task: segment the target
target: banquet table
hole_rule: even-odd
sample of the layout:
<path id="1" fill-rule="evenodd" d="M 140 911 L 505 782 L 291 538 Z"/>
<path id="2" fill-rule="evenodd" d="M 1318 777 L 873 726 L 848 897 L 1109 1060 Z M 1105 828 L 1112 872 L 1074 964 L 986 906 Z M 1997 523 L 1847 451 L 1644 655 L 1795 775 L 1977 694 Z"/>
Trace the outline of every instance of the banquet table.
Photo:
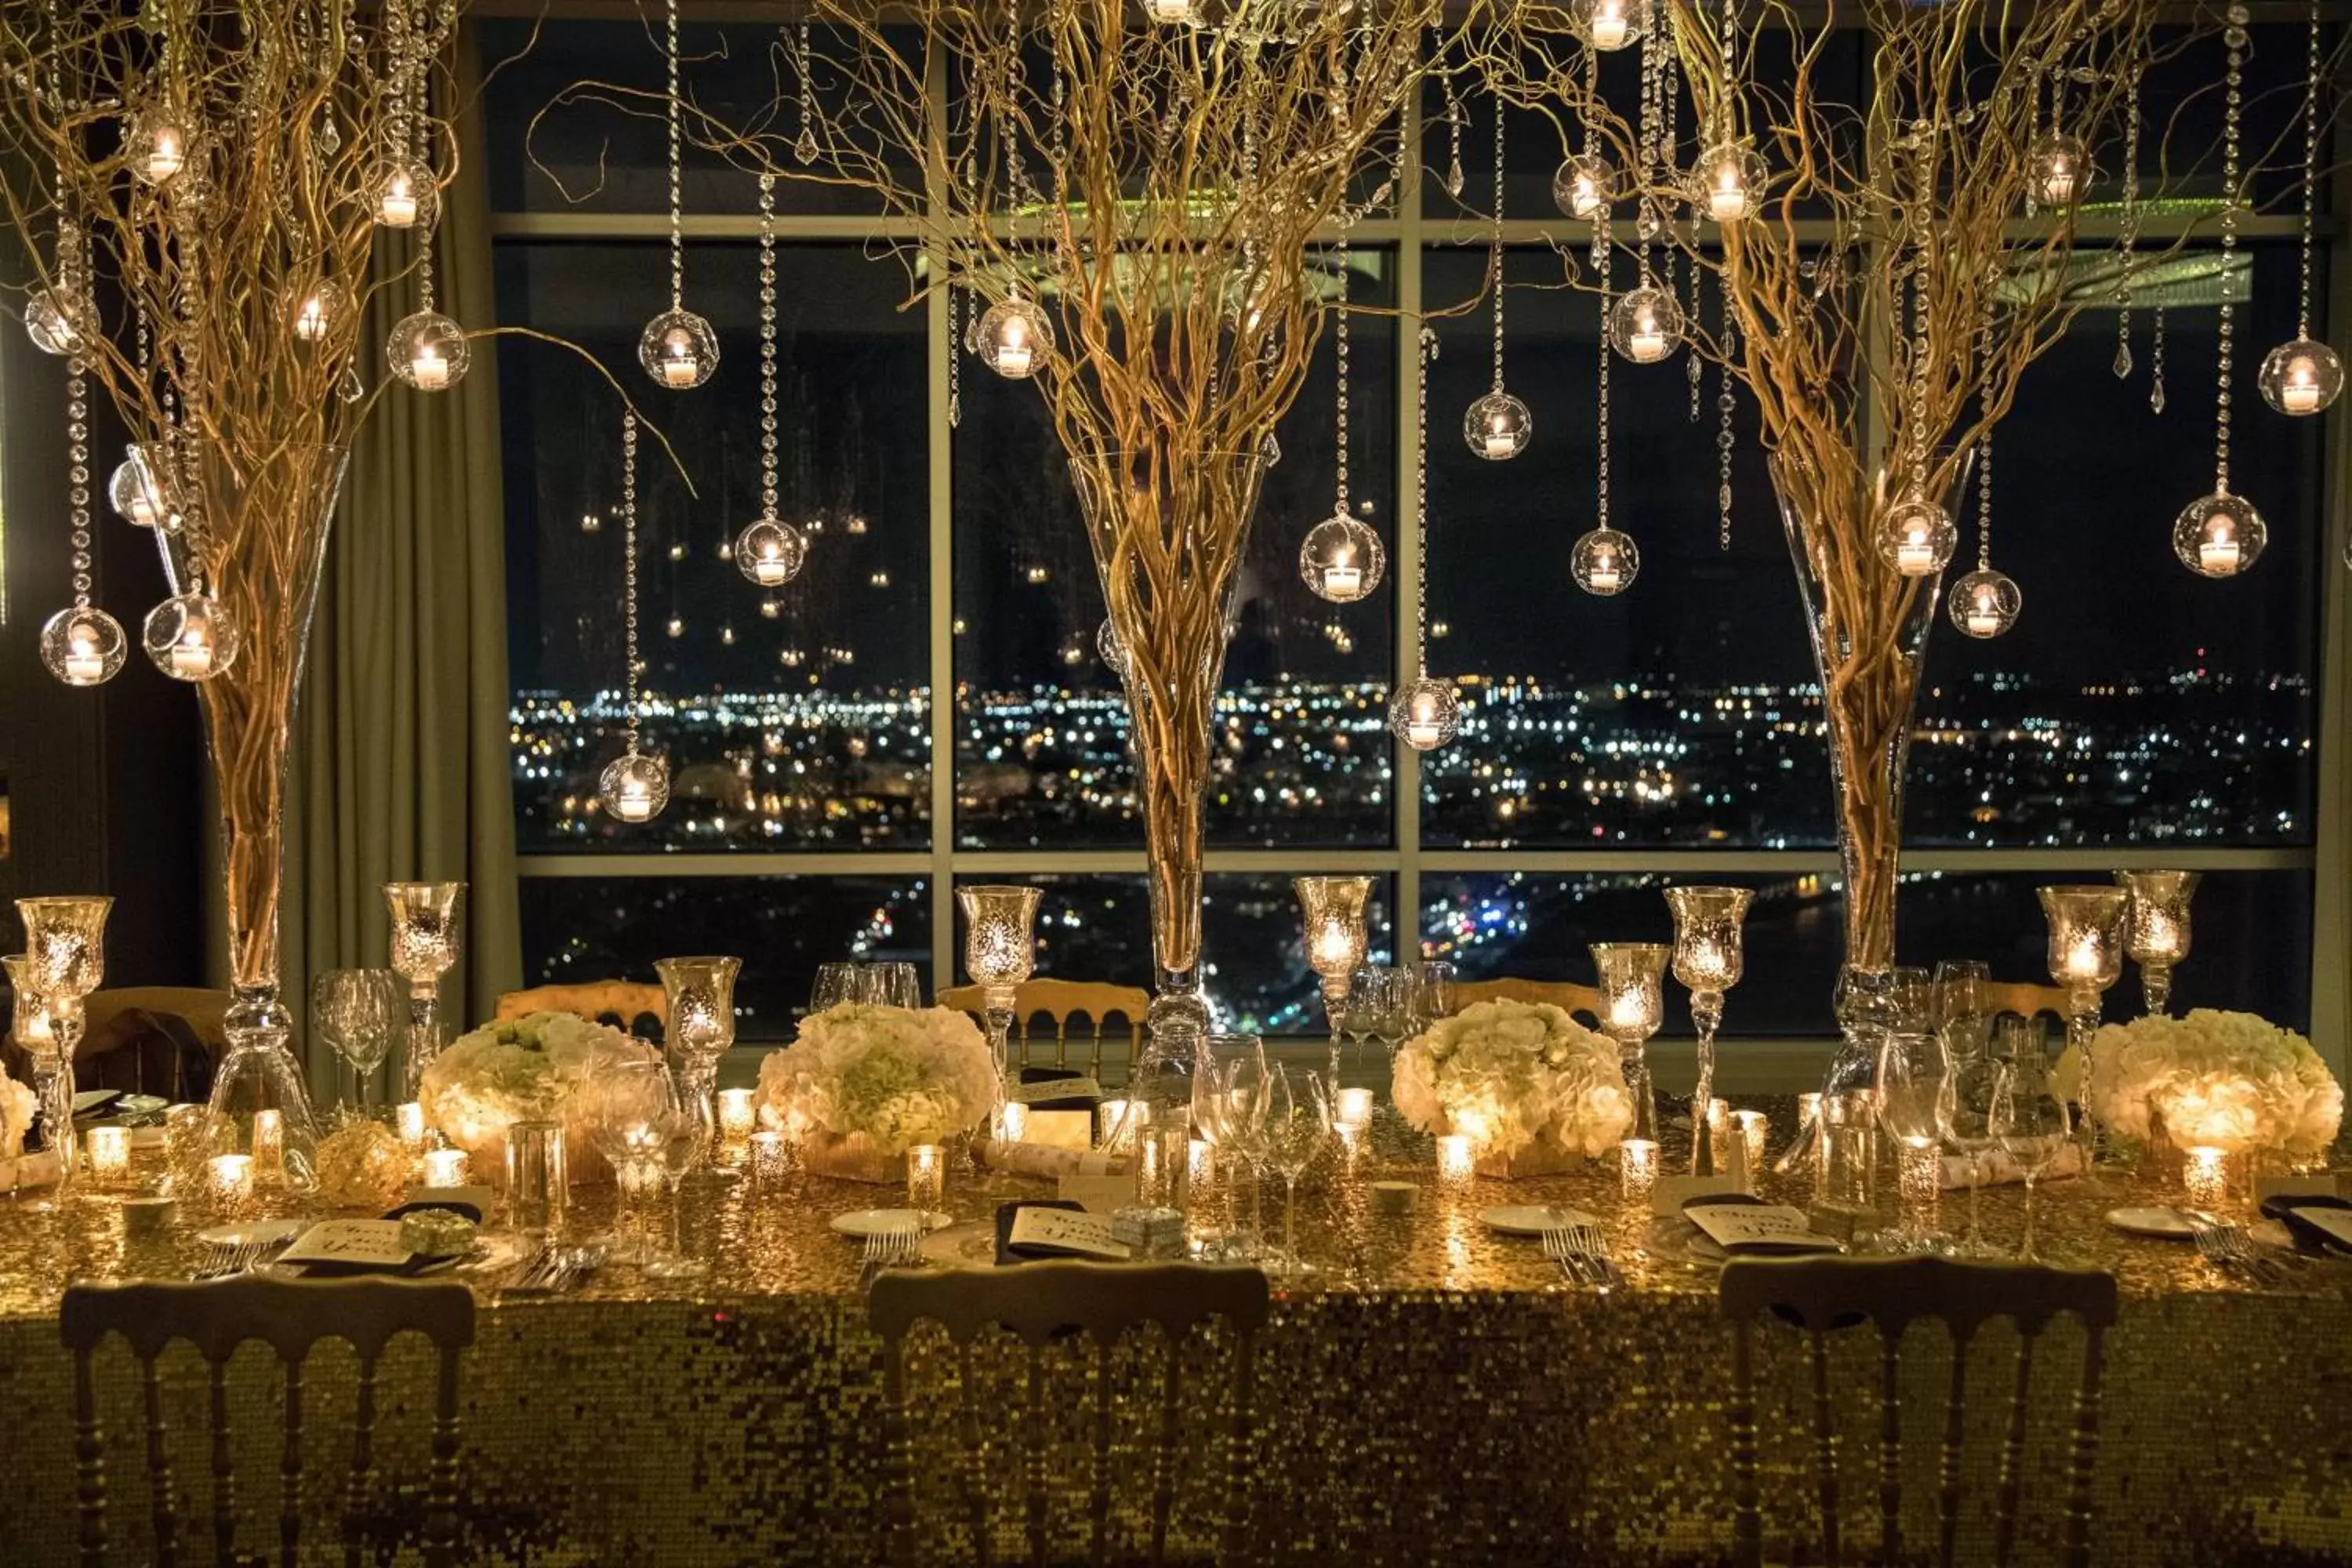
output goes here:
<path id="1" fill-rule="evenodd" d="M 1717 1274 L 1681 1247 L 1679 1227 L 1620 1201 L 1613 1161 L 1546 1178 L 1441 1184 L 1428 1142 L 1382 1113 L 1362 1152 L 1309 1175 L 1297 1229 L 1317 1275 L 1277 1289 L 1273 1319 L 1259 1341 L 1245 1500 L 1258 1561 L 1283 1563 L 1713 1563 L 1728 1559 L 1728 1337 L 1716 1304 Z M 702 1279 L 667 1281 L 610 1267 L 572 1295 L 501 1299 L 496 1272 L 467 1273 L 483 1311 L 465 1370 L 461 1508 L 468 1563 L 877 1563 L 887 1558 L 882 1346 L 866 1328 L 857 1248 L 827 1229 L 835 1213 L 901 1201 L 888 1190 L 803 1175 L 769 1182 L 689 1178 L 684 1246 L 710 1265 Z M 2126 1237 L 2101 1215 L 2155 1195 L 2126 1172 L 2044 1186 L 2040 1228 L 2047 1251 L 2118 1277 L 2124 1310 L 2107 1342 L 2094 1561 L 2104 1565 L 2352 1562 L 2352 1265 L 2315 1262 L 2261 1289 L 2200 1261 L 2186 1243 Z M 58 1296 L 70 1279 L 190 1276 L 200 1256 L 192 1226 L 156 1238 L 126 1238 L 118 1205 L 85 1197 L 47 1208 L 0 1200 L 0 1408 L 10 1412 L 0 1489 L 10 1564 L 72 1561 L 71 1365 L 58 1341 Z M 1074 1357 L 1034 1412 L 1009 1374 L 918 1343 L 916 1382 L 986 1379 L 982 1462 L 1015 1491 L 990 1521 L 998 1559 L 1024 1560 L 1018 1479 L 1028 1446 L 1045 1446 L 1057 1560 L 1085 1560 L 1087 1358 Z M 1769 1332 L 1759 1360 L 1769 1540 L 1802 1542 L 1812 1529 L 1810 1368 L 1801 1335 Z M 430 1359 L 414 1339 L 383 1366 L 379 1462 L 386 1484 L 371 1560 L 406 1560 L 425 1477 Z M 2082 1337 L 2065 1323 L 2037 1352 L 2020 1561 L 2055 1562 L 2064 1440 Z M 1849 1542 L 1876 1542 L 1879 1342 L 1868 1330 L 1832 1337 Z M 1488 1229 L 1479 1213 L 1505 1203 L 1574 1205 L 1605 1216 L 1627 1286 L 1609 1295 L 1570 1287 L 1536 1244 Z M 1931 1542 L 1948 1342 L 1921 1328 L 1906 1350 L 1907 1540 Z M 1984 1560 L 2013 1343 L 1990 1333 L 1976 1349 L 1962 1561 Z M 232 1367 L 255 1551 L 275 1541 L 278 1378 L 257 1344 Z M 121 1561 L 139 1561 L 147 1487 L 131 1362 L 100 1358 Z M 970 1561 L 971 1546 L 944 1421 L 916 1423 L 915 1486 L 922 1562 Z M 305 1510 L 334 1520 L 348 1438 L 330 1412 L 353 1379 L 333 1352 L 311 1372 L 306 1413 L 315 1462 Z M 183 1352 L 164 1363 L 184 1507 L 207 1507 L 203 1366 Z M 1181 1468 L 1181 1557 L 1205 1561 L 1213 1511 L 1230 1500 L 1223 1458 Z M 945 1200 L 960 1219 L 1051 1189 L 1036 1179 L 961 1173 Z M 1187 1385 L 1187 1441 L 1222 1443 L 1228 1384 L 1204 1378 Z M 1139 1424 L 1120 1435 L 1122 1516 L 1148 1507 Z M 1412 1215 L 1375 1214 L 1369 1182 L 1399 1176 L 1421 1186 Z M 1985 1194 L 1987 1232 L 2013 1241 L 2022 1198 L 2014 1187 Z M 611 1200 L 591 1188 L 575 1204 L 575 1224 L 599 1226 Z M 1786 1100 L 1763 1103 L 1780 1130 L 1795 1125 Z M 1963 1222 L 1966 1196 L 1949 1194 L 1943 1221 Z"/>

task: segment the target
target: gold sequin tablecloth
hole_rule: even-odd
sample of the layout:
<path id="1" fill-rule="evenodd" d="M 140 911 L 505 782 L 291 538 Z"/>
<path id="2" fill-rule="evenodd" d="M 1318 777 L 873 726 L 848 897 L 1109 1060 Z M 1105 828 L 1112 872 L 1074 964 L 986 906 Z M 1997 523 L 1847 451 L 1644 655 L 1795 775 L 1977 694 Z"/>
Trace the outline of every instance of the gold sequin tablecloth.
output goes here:
<path id="1" fill-rule="evenodd" d="M 1728 1555 L 1727 1346 L 1709 1270 L 1670 1254 L 1665 1232 L 1622 1211 L 1612 1168 L 1443 1192 L 1421 1142 L 1385 1131 L 1376 1158 L 1302 1194 L 1301 1241 L 1325 1270 L 1312 1287 L 1285 1293 L 1260 1348 L 1253 1515 L 1261 1561 L 1289 1564 L 1716 1563 Z M 466 1372 L 465 1561 L 487 1564 L 866 1564 L 884 1561 L 881 1347 L 866 1328 L 856 1249 L 825 1229 L 829 1215 L 897 1197 L 875 1188 L 804 1177 L 761 1193 L 748 1180 L 696 1186 L 686 1212 L 688 1247 L 712 1262 L 706 1279 L 666 1282 L 612 1268 L 573 1297 L 502 1300 L 478 1281 L 485 1310 Z M 2263 1292 L 2216 1273 L 2183 1244 L 2126 1238 L 2102 1223 L 2105 1209 L 2149 1195 L 2105 1174 L 2044 1190 L 2042 1237 L 2066 1258 L 2114 1270 L 2126 1296 L 2121 1327 L 2109 1338 L 2095 1563 L 2200 1565 L 2352 1562 L 2352 1267 L 2316 1265 Z M 198 1255 L 188 1236 L 127 1242 L 117 1209 L 84 1200 L 47 1212 L 0 1203 L 0 1563 L 72 1562 L 70 1364 L 58 1345 L 55 1305 L 68 1277 L 187 1276 Z M 996 1410 L 982 1462 L 1012 1478 L 1026 1443 L 1050 1449 L 1055 1534 L 1083 1561 L 1087 1446 L 1076 1415 L 1087 1361 L 1073 1360 L 1046 1417 L 1024 1415 L 1018 1384 L 981 1367 Z M 1761 1359 L 1768 1497 L 1775 1533 L 1809 1531 L 1812 1455 L 1807 1371 L 1798 1336 L 1773 1334 Z M 1534 1244 L 1488 1231 L 1477 1212 L 1508 1202 L 1571 1204 L 1610 1216 L 1630 1288 L 1609 1299 L 1568 1288 Z M 2081 1339 L 2056 1330 L 2038 1355 L 2021 1562 L 2054 1562 L 2062 1445 Z M 384 1367 L 383 1503 L 370 1559 L 406 1559 L 400 1488 L 422 1488 L 429 1374 L 414 1345 Z M 1875 1542 L 1878 1341 L 1856 1332 L 1836 1348 L 1850 1541 Z M 252 1550 L 266 1549 L 278 1503 L 275 1369 L 256 1345 L 234 1367 Z M 1933 1540 L 1936 1441 L 1949 1365 L 1941 1341 L 1920 1331 L 1906 1352 L 1910 1540 Z M 105 1386 L 120 1561 L 141 1562 L 146 1482 L 131 1363 L 109 1354 Z M 1989 1560 L 1989 1514 L 2011 1348 L 1994 1334 L 1972 1361 L 1970 1521 L 1961 1560 Z M 925 1560 L 969 1562 L 970 1541 L 941 1420 L 917 1423 Z M 330 1351 L 309 1382 L 313 1514 L 333 1520 L 348 1438 L 337 1425 L 352 1363 Z M 176 1471 L 191 1518 L 208 1508 L 203 1370 L 193 1359 L 169 1363 L 168 1409 L 185 1441 Z M 1002 1177 L 951 1184 L 948 1206 L 969 1218 L 1045 1184 Z M 1422 1207 L 1409 1218 L 1373 1215 L 1364 1183 L 1376 1174 L 1420 1180 Z M 1223 1457 L 1202 1455 L 1179 1478 L 1190 1516 L 1221 1501 Z M 993 1520 L 999 1560 L 1024 1560 L 1017 1497 Z M 1986 1195 L 1988 1231 L 2014 1237 L 2021 1199 L 2008 1190 Z M 1215 1447 L 1214 1378 L 1201 1377 L 1187 1420 Z M 916 1368 L 932 1395 L 955 1370 L 928 1349 Z M 1121 1483 L 1122 1510 L 1148 1507 L 1148 1480 Z M 1121 1462 L 1146 1477 L 1127 1432 Z"/>

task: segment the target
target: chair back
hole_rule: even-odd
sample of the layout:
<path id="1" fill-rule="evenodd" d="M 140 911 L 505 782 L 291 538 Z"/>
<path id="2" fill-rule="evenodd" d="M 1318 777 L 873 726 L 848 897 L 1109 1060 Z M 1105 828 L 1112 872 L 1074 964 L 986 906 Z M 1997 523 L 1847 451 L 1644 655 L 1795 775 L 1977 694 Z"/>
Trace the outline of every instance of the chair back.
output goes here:
<path id="1" fill-rule="evenodd" d="M 1883 1562 L 1907 1562 L 1901 1541 L 1900 1351 L 1905 1331 L 1915 1320 L 1940 1321 L 1952 1335 L 1952 1371 L 1943 1415 L 1937 1500 L 1937 1563 L 1951 1568 L 1957 1558 L 1967 1376 L 1970 1346 L 1979 1328 L 1998 1319 L 2014 1321 L 2020 1339 L 1995 1497 L 1993 1564 L 2011 1562 L 2022 1481 L 2032 1366 L 2037 1339 L 2057 1316 L 2070 1312 L 2082 1321 L 2087 1340 L 2074 1404 L 2060 1560 L 2070 1568 L 2085 1568 L 2090 1561 L 2091 1483 L 2097 1446 L 2104 1334 L 2117 1318 L 2117 1287 L 2111 1274 L 2032 1265 L 1973 1263 L 1930 1257 L 1892 1260 L 1834 1258 L 1732 1262 L 1723 1270 L 1719 1302 L 1734 1329 L 1734 1395 L 1730 1413 L 1735 1489 L 1734 1563 L 1741 1568 L 1761 1568 L 1762 1550 L 1752 1331 L 1768 1314 L 1790 1322 L 1811 1337 L 1815 1482 L 1823 1548 L 1831 1568 L 1842 1563 L 1838 1447 L 1830 1388 L 1826 1334 L 1868 1321 L 1881 1335 L 1879 1493 Z"/>
<path id="2" fill-rule="evenodd" d="M 554 984 L 500 994 L 495 1005 L 495 1018 L 502 1023 L 541 1012 L 568 1014 L 656 1039 L 665 1037 L 667 1026 L 667 999 L 662 984 L 612 980 L 575 984 Z"/>
<path id="3" fill-rule="evenodd" d="M 231 1000 L 227 992 L 189 987 L 124 987 L 95 991 L 84 1002 L 84 1033 L 76 1051 L 77 1087 L 155 1095 L 179 1103 L 201 1101 L 208 1096 L 216 1063 L 226 1054 L 226 1014 Z M 21 1056 L 11 1037 L 6 1059 L 16 1068 Z"/>
<path id="4" fill-rule="evenodd" d="M 874 1282 L 869 1306 L 872 1326 L 885 1342 L 892 1463 L 896 1559 L 906 1565 L 923 1560 L 915 1543 L 912 1441 L 905 1373 L 906 1341 L 919 1321 L 937 1321 L 961 1352 L 960 1429 L 966 1497 L 981 1563 L 990 1562 L 989 1510 L 982 1479 L 978 1400 L 971 1374 L 973 1342 L 992 1327 L 1009 1331 L 1026 1345 L 1027 1400 L 1023 1426 L 1039 1434 L 1051 1423 L 1040 1356 L 1050 1343 L 1079 1332 L 1093 1340 L 1095 1362 L 1089 1509 L 1090 1562 L 1137 1561 L 1129 1552 L 1109 1555 L 1108 1538 L 1114 1403 L 1110 1357 L 1118 1340 L 1132 1330 L 1156 1323 L 1167 1339 L 1155 1436 L 1149 1446 L 1153 1479 L 1149 1563 L 1164 1563 L 1173 1507 L 1182 1385 L 1182 1340 L 1213 1319 L 1223 1319 L 1236 1338 L 1221 1562 L 1243 1563 L 1247 1553 L 1255 1340 L 1269 1315 L 1266 1277 L 1255 1269 L 1177 1264 L 1113 1267 L 1056 1259 L 989 1271 L 883 1272 Z M 1032 1560 L 1040 1568 L 1049 1561 L 1045 1443 L 1025 1443 L 1026 1522 Z"/>
<path id="5" fill-rule="evenodd" d="M 377 1366 L 389 1341 L 404 1331 L 423 1332 L 439 1352 L 423 1546 L 426 1562 L 437 1565 L 457 1563 L 456 1482 L 460 1431 L 458 1375 L 461 1354 L 474 1338 L 475 1309 L 471 1292 L 460 1284 L 362 1279 L 308 1281 L 243 1276 L 209 1283 L 144 1282 L 72 1286 L 63 1295 L 61 1337 L 73 1360 L 79 1556 L 86 1568 L 109 1560 L 107 1471 L 98 1407 L 94 1352 L 108 1334 L 121 1334 L 140 1364 L 153 1541 L 151 1562 L 170 1568 L 181 1560 L 179 1498 L 171 1466 L 158 1360 L 172 1341 L 187 1340 L 209 1366 L 213 1560 L 236 1563 L 237 1517 L 227 1374 L 234 1352 L 249 1341 L 262 1341 L 276 1350 L 284 1374 L 278 1558 L 289 1566 L 299 1559 L 303 1512 L 304 1363 L 320 1340 L 337 1339 L 351 1343 L 359 1360 L 352 1468 L 343 1490 L 345 1562 L 355 1566 L 362 1557 L 358 1523 L 373 1500 Z"/>
<path id="6" fill-rule="evenodd" d="M 1086 1071 L 1098 1079 L 1103 1067 L 1107 1024 L 1114 1017 L 1123 1021 L 1129 1042 L 1129 1067 L 1139 1056 L 1150 996 L 1139 987 L 1039 977 L 1015 986 L 1013 1038 L 1016 1043 L 1015 1066 L 1069 1067 L 1070 1024 L 1074 1018 L 1085 1018 L 1087 1026 Z M 939 994 L 939 1004 L 982 1018 L 985 1011 L 983 987 L 970 985 L 947 989 Z M 1054 1056 L 1051 1063 L 1032 1062 L 1033 1021 L 1041 1016 L 1051 1022 L 1054 1033 Z"/>
<path id="7" fill-rule="evenodd" d="M 1457 1011 L 1475 1003 L 1497 1000 L 1554 1005 L 1571 1014 L 1582 1013 L 1596 1021 L 1600 1018 L 1598 989 L 1570 982 L 1547 982 L 1514 977 L 1499 977 L 1483 981 L 1457 983 L 1454 989 Z"/>
<path id="8" fill-rule="evenodd" d="M 2070 993 L 2063 987 L 2025 983 L 1998 983 L 1982 985 L 1979 994 L 1986 1015 L 1992 1017 L 2006 1014 L 2030 1018 L 2039 1014 L 2047 1014 L 2064 1020 L 2071 1012 Z"/>

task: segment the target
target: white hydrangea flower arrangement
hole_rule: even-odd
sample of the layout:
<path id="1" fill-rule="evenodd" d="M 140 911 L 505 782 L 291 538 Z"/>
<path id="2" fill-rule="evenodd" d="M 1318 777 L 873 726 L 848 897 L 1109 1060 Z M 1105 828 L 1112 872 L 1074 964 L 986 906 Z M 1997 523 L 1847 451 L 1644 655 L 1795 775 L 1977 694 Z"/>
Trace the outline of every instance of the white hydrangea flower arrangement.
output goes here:
<path id="1" fill-rule="evenodd" d="M 2336 1139 L 2344 1109 L 2343 1090 L 2306 1038 L 2250 1013 L 2199 1009 L 2181 1018 L 2149 1016 L 2097 1029 L 2090 1043 L 2085 1102 L 2105 1129 L 2126 1137 L 2147 1142 L 2155 1131 L 2150 1115 L 2160 1116 L 2166 1135 L 2177 1145 L 2217 1147 L 2232 1152 L 2257 1150 L 2299 1158 L 2317 1157 Z"/>
<path id="2" fill-rule="evenodd" d="M 8 1076 L 5 1070 L 0 1070 L 0 1160 L 15 1160 L 23 1153 L 24 1144 L 37 1113 L 37 1097 L 33 1089 Z"/>
<path id="3" fill-rule="evenodd" d="M 1401 1045 L 1392 1065 L 1391 1100 L 1409 1123 L 1430 1133 L 1467 1133 L 1486 1150 L 1507 1159 L 1538 1143 L 1592 1158 L 1616 1146 L 1634 1122 L 1634 1107 L 1615 1043 L 1579 1025 L 1565 1010 L 1550 1005 L 1496 1000 L 1473 1005 Z"/>
<path id="4" fill-rule="evenodd" d="M 625 1060 L 661 1061 L 659 1049 L 616 1028 L 568 1014 L 545 1012 L 485 1026 L 461 1036 L 427 1064 L 418 1093 L 427 1121 L 454 1143 L 479 1158 L 501 1149 L 507 1127 L 518 1121 L 565 1119 L 566 1105 L 575 1089 Z"/>
<path id="5" fill-rule="evenodd" d="M 916 1145 L 938 1143 L 984 1121 L 994 1105 L 999 1085 L 992 1053 L 971 1016 L 960 1011 L 841 1004 L 803 1020 L 794 1045 L 767 1056 L 760 1071 L 760 1100 L 768 1118 L 791 1131 L 862 1139 L 879 1155 L 895 1156 Z"/>

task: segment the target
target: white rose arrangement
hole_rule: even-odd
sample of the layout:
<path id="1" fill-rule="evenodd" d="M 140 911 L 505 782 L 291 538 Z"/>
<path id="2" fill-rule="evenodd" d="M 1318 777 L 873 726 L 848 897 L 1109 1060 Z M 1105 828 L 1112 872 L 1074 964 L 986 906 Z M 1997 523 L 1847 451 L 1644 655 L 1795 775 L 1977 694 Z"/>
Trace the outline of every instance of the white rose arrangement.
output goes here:
<path id="1" fill-rule="evenodd" d="M 2200 1009 L 2181 1017 L 2150 1016 L 2098 1029 L 2091 1039 L 2084 1101 L 2105 1128 L 2142 1142 L 2153 1136 L 2152 1112 L 2175 1144 L 2210 1146 L 2234 1152 L 2258 1150 L 2306 1158 L 2321 1154 L 2337 1137 L 2344 1108 L 2344 1092 L 2306 1038 L 2249 1013 Z"/>
<path id="2" fill-rule="evenodd" d="M 13 1160 L 21 1156 L 25 1142 L 37 1111 L 37 1097 L 32 1089 L 0 1070 L 0 1160 Z"/>
<path id="3" fill-rule="evenodd" d="M 804 1019 L 793 1045 L 767 1056 L 760 1070 L 760 1101 L 771 1119 L 789 1129 L 846 1137 L 861 1134 L 881 1154 L 897 1155 L 916 1145 L 940 1142 L 984 1121 L 994 1103 L 999 1086 L 992 1053 L 970 1016 L 959 1011 L 841 1004 Z"/>
<path id="4" fill-rule="evenodd" d="M 518 1019 L 484 1026 L 460 1037 L 428 1063 L 418 1089 L 427 1122 L 457 1145 L 478 1156 L 501 1147 L 507 1127 L 521 1120 L 564 1120 L 566 1104 L 576 1089 L 623 1061 L 662 1059 L 658 1049 L 617 1029 L 563 1013 L 535 1013 Z"/>
<path id="5" fill-rule="evenodd" d="M 1392 1067 L 1392 1101 L 1410 1124 L 1433 1133 L 1468 1133 L 1495 1152 L 1509 1158 L 1541 1140 L 1570 1152 L 1597 1156 L 1616 1145 L 1633 1124 L 1634 1108 L 1615 1043 L 1579 1025 L 1565 1010 L 1550 1005 L 1496 1000 L 1473 1005 L 1401 1045 Z"/>

